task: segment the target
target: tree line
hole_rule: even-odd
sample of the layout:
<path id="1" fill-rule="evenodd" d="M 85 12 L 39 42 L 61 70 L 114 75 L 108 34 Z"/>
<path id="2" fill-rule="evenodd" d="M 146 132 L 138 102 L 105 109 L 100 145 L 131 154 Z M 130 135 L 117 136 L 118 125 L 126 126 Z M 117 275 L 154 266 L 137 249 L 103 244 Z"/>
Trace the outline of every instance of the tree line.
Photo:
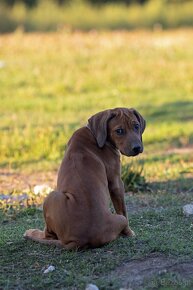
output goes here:
<path id="1" fill-rule="evenodd" d="M 100 5 L 108 3 L 120 3 L 128 5 L 134 4 L 138 4 L 142 5 L 151 0 L 82 0 L 89 3 L 90 3 L 94 5 Z M 22 3 L 26 5 L 27 7 L 32 8 L 38 5 L 42 0 L 0 0 L 0 3 L 2 3 L 8 6 L 13 6 L 17 3 Z M 73 0 L 51 0 L 54 2 L 58 5 L 60 6 L 63 5 L 68 4 L 71 2 L 73 2 Z M 176 3 L 192 1 L 190 0 L 161 0 L 159 1 L 163 1 L 166 3 Z"/>

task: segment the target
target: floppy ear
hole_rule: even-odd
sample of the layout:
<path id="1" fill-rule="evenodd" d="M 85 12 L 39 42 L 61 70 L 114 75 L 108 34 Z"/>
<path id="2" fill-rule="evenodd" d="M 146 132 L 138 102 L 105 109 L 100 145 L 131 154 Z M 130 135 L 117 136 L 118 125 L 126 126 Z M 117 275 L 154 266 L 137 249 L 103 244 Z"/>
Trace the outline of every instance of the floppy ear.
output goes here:
<path id="1" fill-rule="evenodd" d="M 96 114 L 89 118 L 88 122 L 88 126 L 95 137 L 97 141 L 98 146 L 101 148 L 103 147 L 106 141 L 107 137 L 107 125 L 108 121 L 114 117 L 116 115 L 111 111 L 113 110 L 106 110 Z"/>
<path id="2" fill-rule="evenodd" d="M 139 112 L 134 109 L 131 109 L 133 113 L 136 117 L 138 120 L 140 124 L 141 133 L 142 135 L 144 131 L 146 126 L 146 122 Z"/>

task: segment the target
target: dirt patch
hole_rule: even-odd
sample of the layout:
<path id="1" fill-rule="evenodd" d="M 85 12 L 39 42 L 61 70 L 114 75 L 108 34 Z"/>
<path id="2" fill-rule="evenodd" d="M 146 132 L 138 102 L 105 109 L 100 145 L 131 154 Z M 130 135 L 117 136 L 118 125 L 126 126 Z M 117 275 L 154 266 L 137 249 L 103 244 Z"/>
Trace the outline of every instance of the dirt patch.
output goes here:
<path id="1" fill-rule="evenodd" d="M 36 185 L 42 184 L 46 184 L 52 188 L 55 188 L 56 184 L 57 171 L 47 172 L 39 172 L 27 174 L 27 173 L 18 172 L 0 169 L 0 193 L 11 193 L 14 191 L 23 191 L 26 189 L 31 189 Z"/>
<path id="2" fill-rule="evenodd" d="M 184 279 L 192 279 L 193 269 L 193 261 L 189 262 L 183 262 L 179 263 L 175 258 L 169 258 L 164 255 L 160 254 L 153 254 L 145 258 L 137 260 L 133 260 L 122 265 L 115 270 L 109 275 L 109 279 L 120 279 L 123 289 L 142 289 L 145 281 L 149 281 L 155 276 L 160 276 L 166 273 L 174 273 L 180 275 Z"/>
<path id="3" fill-rule="evenodd" d="M 189 154 L 193 153 L 193 146 L 187 146 L 189 147 L 176 148 L 172 148 L 168 149 L 165 153 L 166 155 L 169 154 Z"/>

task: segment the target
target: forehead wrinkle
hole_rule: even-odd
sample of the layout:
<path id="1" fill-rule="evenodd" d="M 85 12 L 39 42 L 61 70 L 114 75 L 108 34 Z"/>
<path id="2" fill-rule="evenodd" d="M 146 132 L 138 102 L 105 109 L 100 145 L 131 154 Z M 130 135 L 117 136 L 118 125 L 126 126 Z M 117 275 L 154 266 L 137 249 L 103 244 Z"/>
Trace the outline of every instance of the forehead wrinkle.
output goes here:
<path id="1" fill-rule="evenodd" d="M 124 114 L 126 118 L 129 122 L 131 124 L 135 123 L 137 121 L 138 123 L 138 121 L 136 117 L 133 113 L 128 111 L 128 113 L 124 112 L 123 114 Z"/>
<path id="2" fill-rule="evenodd" d="M 133 120 L 133 114 L 130 112 L 125 112 L 124 110 L 123 114 L 123 118 L 121 119 L 125 119 L 123 120 L 127 122 L 126 123 L 132 124 Z"/>
<path id="3" fill-rule="evenodd" d="M 117 117 L 119 117 L 122 121 L 124 113 L 122 109 L 118 109 L 117 112 Z"/>
<path id="4" fill-rule="evenodd" d="M 132 113 L 131 115 L 126 113 L 121 110 L 120 110 L 117 115 L 116 117 L 118 120 L 117 127 L 121 126 L 120 125 L 128 127 L 131 127 L 133 122 L 132 117 Z"/>
<path id="5" fill-rule="evenodd" d="M 132 112 L 128 111 L 129 112 L 123 112 L 122 120 L 124 121 L 126 122 L 124 122 L 127 127 L 132 128 L 134 123 L 135 123 L 137 122 L 138 124 L 138 121 L 136 117 Z"/>
<path id="6" fill-rule="evenodd" d="M 118 116 L 121 120 L 125 120 L 126 118 L 130 118 L 129 114 L 127 113 L 130 113 L 126 111 L 129 111 L 124 108 L 118 108 L 117 111 L 117 118 Z"/>
<path id="7" fill-rule="evenodd" d="M 120 122 L 124 122 L 122 123 L 129 127 L 132 127 L 133 122 L 137 121 L 137 120 L 134 114 L 130 111 L 128 110 L 130 109 L 122 108 L 117 108 L 116 111 L 116 115 L 115 119 L 116 117 Z"/>

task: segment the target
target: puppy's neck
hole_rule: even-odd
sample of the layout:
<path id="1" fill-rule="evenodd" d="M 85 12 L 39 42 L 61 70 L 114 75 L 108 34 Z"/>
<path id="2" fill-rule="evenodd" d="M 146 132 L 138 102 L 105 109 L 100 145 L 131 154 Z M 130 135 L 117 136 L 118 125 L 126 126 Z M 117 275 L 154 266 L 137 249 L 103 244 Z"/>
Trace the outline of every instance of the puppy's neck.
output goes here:
<path id="1" fill-rule="evenodd" d="M 117 155 L 120 156 L 120 152 L 111 142 L 107 141 L 105 143 L 106 146 L 110 147 L 113 152 Z"/>

